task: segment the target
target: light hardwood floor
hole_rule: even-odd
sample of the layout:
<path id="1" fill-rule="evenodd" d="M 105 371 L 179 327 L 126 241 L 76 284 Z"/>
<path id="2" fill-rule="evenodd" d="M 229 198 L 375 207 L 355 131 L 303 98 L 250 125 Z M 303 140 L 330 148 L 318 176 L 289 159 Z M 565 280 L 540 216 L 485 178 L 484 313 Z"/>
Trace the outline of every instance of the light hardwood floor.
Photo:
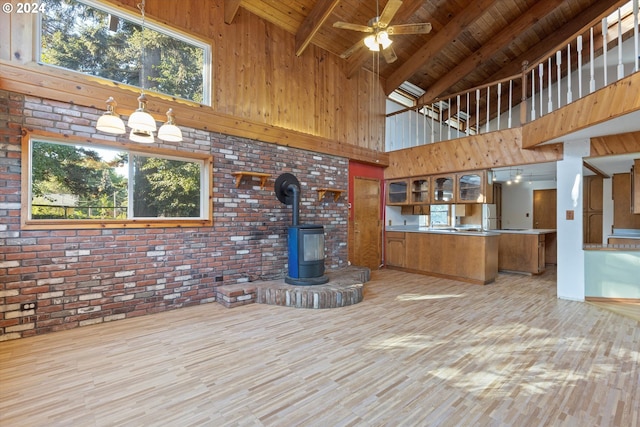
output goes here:
<path id="1" fill-rule="evenodd" d="M 480 286 L 394 271 L 374 271 L 361 304 L 330 310 L 297 309 L 254 304 L 228 310 L 217 303 L 8 342 L 0 343 L 0 426 L 224 426 L 349 426 L 640 426 L 640 321 L 589 304 L 556 299 L 554 269 L 539 277 L 500 274 L 495 284 Z"/>

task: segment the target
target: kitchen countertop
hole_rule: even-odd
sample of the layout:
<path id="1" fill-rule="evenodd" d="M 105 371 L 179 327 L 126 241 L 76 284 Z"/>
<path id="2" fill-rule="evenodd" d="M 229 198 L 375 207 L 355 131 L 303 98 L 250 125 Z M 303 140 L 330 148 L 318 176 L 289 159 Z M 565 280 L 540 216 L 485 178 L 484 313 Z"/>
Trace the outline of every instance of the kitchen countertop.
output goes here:
<path id="1" fill-rule="evenodd" d="M 500 230 L 491 230 L 489 231 L 499 233 L 522 234 L 533 234 L 537 235 L 544 234 L 555 233 L 558 231 L 555 229 L 502 229 Z"/>
<path id="2" fill-rule="evenodd" d="M 470 231 L 463 228 L 448 227 L 442 228 L 435 227 L 437 228 L 413 225 L 400 226 L 387 226 L 385 230 L 393 232 L 402 232 L 423 233 L 446 234 L 458 235 L 475 236 L 494 236 L 499 235 L 492 231 Z"/>

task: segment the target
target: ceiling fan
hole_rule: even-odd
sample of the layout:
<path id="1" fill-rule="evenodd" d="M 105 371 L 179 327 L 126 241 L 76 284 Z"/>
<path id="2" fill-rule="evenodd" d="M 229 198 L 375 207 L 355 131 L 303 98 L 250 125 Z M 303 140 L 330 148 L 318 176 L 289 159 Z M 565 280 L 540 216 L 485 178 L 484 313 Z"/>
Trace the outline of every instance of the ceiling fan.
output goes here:
<path id="1" fill-rule="evenodd" d="M 348 49 L 339 56 L 345 59 L 352 55 L 355 51 L 364 44 L 372 51 L 382 51 L 384 57 L 387 63 L 393 63 L 397 58 L 396 54 L 391 45 L 392 41 L 388 36 L 398 34 L 426 34 L 430 32 L 433 27 L 430 23 L 403 24 L 397 25 L 389 25 L 391 21 L 402 4 L 402 0 L 389 0 L 381 13 L 377 16 L 371 19 L 366 26 L 362 25 L 338 21 L 333 24 L 333 27 L 368 33 L 370 34 Z M 378 2 L 376 2 L 376 12 L 378 12 Z"/>

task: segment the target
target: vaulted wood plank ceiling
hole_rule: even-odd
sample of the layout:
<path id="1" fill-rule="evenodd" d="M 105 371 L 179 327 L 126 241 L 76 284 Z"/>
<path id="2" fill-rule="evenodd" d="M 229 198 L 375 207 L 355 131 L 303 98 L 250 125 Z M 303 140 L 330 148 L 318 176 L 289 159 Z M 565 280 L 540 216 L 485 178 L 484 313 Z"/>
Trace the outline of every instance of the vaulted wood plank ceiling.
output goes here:
<path id="1" fill-rule="evenodd" d="M 231 25 L 240 7 L 296 35 L 296 55 L 305 55 L 306 48 L 311 44 L 339 56 L 358 43 L 360 44 L 345 61 L 345 72 L 350 76 L 362 67 L 372 69 L 377 66 L 387 94 L 399 87 L 406 80 L 426 91 L 419 102 L 426 103 L 445 96 L 516 74 L 521 71 L 523 60 L 533 64 L 555 50 L 586 27 L 597 23 L 628 0 L 402 0 L 389 25 L 430 23 L 433 29 L 427 34 L 391 34 L 392 47 L 398 59 L 388 64 L 381 54 L 377 56 L 368 50 L 362 42 L 367 33 L 334 27 L 338 21 L 367 26 L 371 19 L 379 15 L 390 0 L 369 1 L 351 0 L 225 0 L 225 21 Z"/>

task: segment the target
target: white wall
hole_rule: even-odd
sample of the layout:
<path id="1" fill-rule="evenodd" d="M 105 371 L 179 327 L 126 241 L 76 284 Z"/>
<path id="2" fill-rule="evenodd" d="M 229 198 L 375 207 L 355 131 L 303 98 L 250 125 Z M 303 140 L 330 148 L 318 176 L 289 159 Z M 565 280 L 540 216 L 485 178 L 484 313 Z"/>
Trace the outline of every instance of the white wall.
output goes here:
<path id="1" fill-rule="evenodd" d="M 419 215 L 401 215 L 401 207 L 397 206 L 385 206 L 385 226 L 419 225 Z"/>
<path id="2" fill-rule="evenodd" d="M 585 295 L 585 283 L 583 237 L 583 175 L 583 157 L 588 157 L 590 152 L 590 139 L 564 142 L 564 159 L 557 162 L 557 250 L 558 254 L 557 277 L 557 298 L 584 301 Z M 567 211 L 573 211 L 575 217 L 571 220 L 567 219 Z"/>
<path id="3" fill-rule="evenodd" d="M 513 183 L 509 185 L 502 183 L 502 228 L 533 228 L 533 190 L 552 189 L 556 188 L 556 181 L 533 181 L 530 183 L 525 180 L 519 183 Z"/>

